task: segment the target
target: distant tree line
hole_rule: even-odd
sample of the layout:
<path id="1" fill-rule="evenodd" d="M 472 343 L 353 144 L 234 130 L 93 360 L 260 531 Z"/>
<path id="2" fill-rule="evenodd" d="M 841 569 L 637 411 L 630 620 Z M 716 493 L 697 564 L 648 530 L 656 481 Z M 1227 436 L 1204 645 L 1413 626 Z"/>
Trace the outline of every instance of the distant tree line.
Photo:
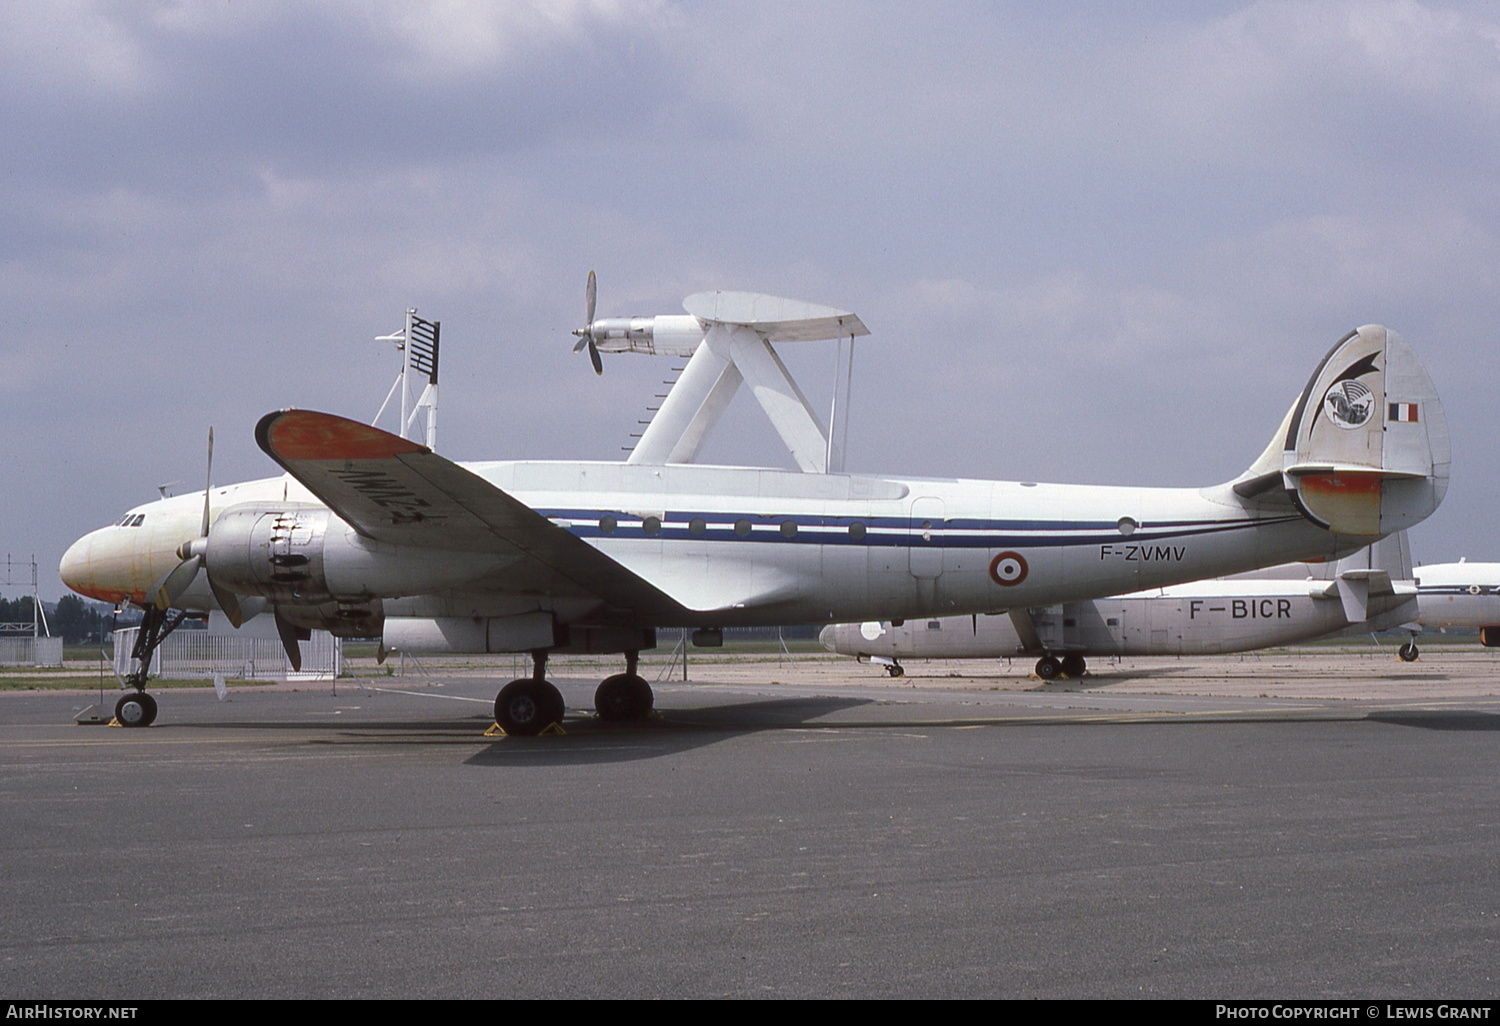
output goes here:
<path id="1" fill-rule="evenodd" d="M 139 620 L 139 614 L 114 616 L 112 607 L 102 603 L 87 601 L 75 595 L 66 595 L 55 604 L 42 603 L 51 636 L 63 638 L 66 643 L 73 644 L 99 640 L 103 632 L 133 624 Z M 33 619 L 33 599 L 28 595 L 13 599 L 0 598 L 0 622 L 30 624 Z"/>

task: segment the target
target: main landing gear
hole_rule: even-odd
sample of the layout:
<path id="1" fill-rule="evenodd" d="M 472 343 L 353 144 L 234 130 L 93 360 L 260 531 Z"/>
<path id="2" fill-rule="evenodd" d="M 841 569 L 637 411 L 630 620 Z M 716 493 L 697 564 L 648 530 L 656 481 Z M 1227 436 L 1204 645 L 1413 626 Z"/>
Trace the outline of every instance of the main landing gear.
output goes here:
<path id="1" fill-rule="evenodd" d="M 648 682 L 638 675 L 638 651 L 627 652 L 627 668 L 625 673 L 611 676 L 602 681 L 595 692 L 595 708 L 600 718 L 607 721 L 628 721 L 645 719 L 651 712 L 654 701 L 654 694 Z"/>
<path id="2" fill-rule="evenodd" d="M 535 736 L 551 726 L 560 722 L 565 712 L 565 704 L 561 694 L 553 684 L 545 679 L 547 656 L 546 650 L 533 653 L 533 674 L 531 678 L 522 678 L 513 681 L 500 690 L 496 698 L 494 711 L 496 723 L 510 736 Z"/>
<path id="3" fill-rule="evenodd" d="M 1045 655 L 1038 660 L 1034 673 L 1044 681 L 1051 681 L 1063 676 L 1072 679 L 1081 678 L 1086 671 L 1086 659 L 1079 653 L 1068 653 L 1060 658 L 1050 655 Z"/>
<path id="4" fill-rule="evenodd" d="M 558 689 L 545 678 L 547 652 L 533 652 L 533 677 L 514 680 L 500 691 L 495 701 L 495 721 L 509 736 L 535 736 L 560 722 L 565 712 L 565 703 Z M 637 673 L 639 651 L 629 651 L 627 655 L 627 672 L 606 678 L 595 692 L 595 706 L 600 718 L 609 721 L 643 720 L 653 711 L 654 695 L 649 683 Z"/>
<path id="5" fill-rule="evenodd" d="M 1403 661 L 1408 662 L 1415 662 L 1419 657 L 1419 650 L 1414 640 L 1410 640 L 1398 649 L 1399 658 Z"/>

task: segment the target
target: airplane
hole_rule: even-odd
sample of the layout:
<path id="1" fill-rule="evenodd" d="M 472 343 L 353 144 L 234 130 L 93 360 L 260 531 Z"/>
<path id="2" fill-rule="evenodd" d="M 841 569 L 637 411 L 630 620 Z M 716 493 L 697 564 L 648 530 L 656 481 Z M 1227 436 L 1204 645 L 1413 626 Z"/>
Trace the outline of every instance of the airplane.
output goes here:
<path id="1" fill-rule="evenodd" d="M 1401 648 L 1402 658 L 1411 661 L 1419 657 L 1416 636 L 1420 629 L 1478 628 L 1480 645 L 1487 647 L 1500 647 L 1500 563 L 1461 561 L 1457 563 L 1424 565 L 1416 568 L 1415 575 L 1418 594 L 1418 614 L 1412 640 Z"/>
<path id="2" fill-rule="evenodd" d="M 913 622 L 876 621 L 828 625 L 819 635 L 825 649 L 883 666 L 892 678 L 905 674 L 900 659 L 967 659 L 1040 654 L 1033 671 L 1042 680 L 1082 677 L 1090 656 L 1227 654 L 1298 643 L 1337 634 L 1370 633 L 1404 626 L 1413 636 L 1396 650 L 1402 661 L 1416 661 L 1421 653 L 1415 639 L 1423 629 L 1477 628 L 1482 647 L 1500 647 L 1500 563 L 1453 563 L 1411 567 L 1408 545 L 1402 532 L 1336 564 L 1332 577 L 1300 564 L 1043 609 L 1012 610 L 1007 614 L 942 618 Z"/>
<path id="3" fill-rule="evenodd" d="M 1335 564 L 1294 564 L 1222 579 L 1199 581 L 1104 598 L 1038 608 L 1012 609 L 1007 614 L 829 625 L 820 633 L 820 642 L 830 651 L 882 665 L 893 678 L 904 675 L 901 659 L 966 659 L 1037 655 L 1034 674 L 1043 680 L 1082 677 L 1092 656 L 1207 655 L 1234 653 L 1303 642 L 1344 631 L 1374 632 L 1418 622 L 1422 598 L 1412 576 L 1409 547 L 1403 531 Z M 1414 642 L 1400 647 L 1402 659 L 1416 659 Z"/>
<path id="4" fill-rule="evenodd" d="M 151 654 L 183 618 L 217 611 L 236 626 L 255 615 L 270 615 L 295 667 L 299 640 L 315 628 L 408 651 L 529 652 L 534 671 L 498 691 L 495 720 L 509 735 L 536 735 L 562 720 L 565 704 L 545 675 L 549 653 L 623 653 L 626 671 L 601 681 L 594 702 L 602 719 L 631 720 L 649 716 L 655 697 L 636 669 L 660 628 L 691 628 L 697 645 L 721 644 L 723 627 L 933 617 L 1043 606 L 1230 573 L 1293 560 L 1337 559 L 1428 516 L 1442 501 L 1449 474 L 1449 440 L 1441 401 L 1412 349 L 1395 332 L 1370 324 L 1343 336 L 1319 363 L 1262 454 L 1236 479 L 1203 488 L 1134 488 L 846 474 L 835 441 L 786 374 L 772 343 L 865 335 L 868 329 L 849 311 L 760 294 L 716 291 L 688 296 L 683 315 L 629 319 L 621 347 L 669 346 L 693 356 L 631 457 L 623 462 L 451 462 L 425 446 L 354 420 L 309 410 L 273 411 L 255 425 L 256 443 L 286 474 L 148 503 L 73 543 L 60 562 L 62 580 L 82 595 L 143 606 L 145 615 L 116 715 L 122 724 L 150 725 L 157 705 L 146 689 Z M 694 463 L 728 396 L 748 382 L 798 460 L 800 471 Z M 594 355 L 611 344 L 607 321 L 595 321 L 591 274 L 586 327 L 576 332 Z"/>

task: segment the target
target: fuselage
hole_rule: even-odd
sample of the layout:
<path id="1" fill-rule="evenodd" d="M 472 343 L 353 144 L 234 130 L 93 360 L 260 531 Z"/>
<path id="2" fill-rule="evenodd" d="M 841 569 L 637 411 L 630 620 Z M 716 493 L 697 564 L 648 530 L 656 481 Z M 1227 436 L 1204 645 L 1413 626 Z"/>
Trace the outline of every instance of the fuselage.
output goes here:
<path id="1" fill-rule="evenodd" d="M 1259 508 L 1224 486 L 1201 489 L 1105 487 L 952 479 L 888 478 L 731 467 L 565 462 L 489 462 L 463 465 L 681 602 L 681 623 L 655 622 L 638 626 L 724 626 L 929 617 L 1046 605 L 1243 571 L 1280 562 L 1338 558 L 1368 541 L 1330 533 L 1284 505 Z M 387 617 L 486 617 L 546 609 L 564 622 L 583 623 L 622 615 L 584 599 L 518 590 L 500 561 L 434 549 L 377 545 L 331 517 L 324 555 L 330 586 L 349 598 L 384 598 Z M 180 560 L 178 548 L 199 534 L 203 492 L 138 505 L 117 523 L 81 538 L 62 559 L 62 578 L 77 592 L 107 601 L 140 601 Z M 211 489 L 211 521 L 238 507 L 322 507 L 295 479 L 280 477 Z M 213 609 L 213 598 L 201 574 L 177 604 L 195 610 Z"/>
<path id="2" fill-rule="evenodd" d="M 1376 631 L 1414 624 L 1430 629 L 1459 628 L 1488 630 L 1486 644 L 1500 643 L 1500 563 L 1454 563 L 1417 567 L 1414 582 L 1397 583 L 1397 594 L 1369 598 L 1366 621 L 1352 625 L 1327 579 L 1206 580 L 1029 612 L 1046 652 L 1091 655 L 1189 655 L 1229 653 L 1302 642 L 1341 632 Z M 997 658 L 1037 652 L 1025 643 L 1009 615 L 915 619 L 894 625 L 890 620 L 830 625 L 820 635 L 825 648 L 842 654 L 895 660 L 921 658 Z"/>
<path id="3" fill-rule="evenodd" d="M 1343 605 L 1324 580 L 1215 581 L 1211 580 L 1028 611 L 1042 648 L 1027 646 L 1010 616 L 996 615 L 909 620 L 897 625 L 885 621 L 831 625 L 820 636 L 824 646 L 841 654 L 899 660 L 919 658 L 997 658 L 1042 652 L 1094 656 L 1194 655 L 1231 653 L 1314 640 L 1349 626 Z M 1370 598 L 1363 630 L 1383 630 L 1417 619 L 1416 591 L 1409 587 L 1393 595 Z"/>
<path id="4" fill-rule="evenodd" d="M 1461 562 L 1420 566 L 1415 571 L 1420 609 L 1420 624 L 1430 629 L 1457 628 L 1500 628 L 1500 563 Z"/>

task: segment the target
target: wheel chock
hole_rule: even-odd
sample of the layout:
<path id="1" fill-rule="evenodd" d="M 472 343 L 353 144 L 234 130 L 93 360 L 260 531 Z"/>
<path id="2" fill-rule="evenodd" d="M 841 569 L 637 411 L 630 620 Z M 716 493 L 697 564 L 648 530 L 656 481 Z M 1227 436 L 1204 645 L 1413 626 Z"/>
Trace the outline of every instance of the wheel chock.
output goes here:
<path id="1" fill-rule="evenodd" d="M 538 737 L 549 736 L 567 736 L 560 722 L 554 722 L 537 734 Z M 492 724 L 484 731 L 483 736 L 488 738 L 509 737 L 508 733 L 497 722 Z"/>

